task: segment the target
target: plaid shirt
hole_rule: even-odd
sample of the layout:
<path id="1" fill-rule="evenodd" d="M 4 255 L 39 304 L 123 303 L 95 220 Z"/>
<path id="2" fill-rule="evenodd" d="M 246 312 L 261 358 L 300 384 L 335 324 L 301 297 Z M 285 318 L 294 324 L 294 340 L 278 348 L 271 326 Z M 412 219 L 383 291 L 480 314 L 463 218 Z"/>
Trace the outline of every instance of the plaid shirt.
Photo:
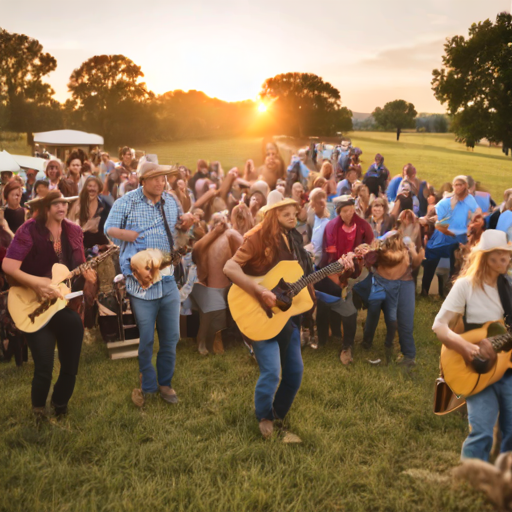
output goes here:
<path id="1" fill-rule="evenodd" d="M 117 228 L 138 231 L 139 237 L 133 242 L 126 242 L 111 238 L 120 248 L 120 263 L 121 269 L 126 278 L 126 289 L 129 294 L 142 299 L 149 300 L 159 299 L 163 296 L 162 281 L 157 282 L 147 289 L 142 289 L 138 282 L 134 277 L 130 268 L 130 260 L 133 255 L 145 249 L 158 249 L 165 253 L 170 253 L 170 246 L 161 211 L 162 200 L 155 204 L 144 195 L 142 187 L 128 193 L 121 198 L 115 201 L 105 223 L 104 230 L 108 237 L 109 228 Z M 164 192 L 162 197 L 164 201 L 165 215 L 174 238 L 175 235 L 175 225 L 182 212 L 178 202 L 170 193 Z M 173 273 L 172 266 L 170 272 L 171 277 Z"/>

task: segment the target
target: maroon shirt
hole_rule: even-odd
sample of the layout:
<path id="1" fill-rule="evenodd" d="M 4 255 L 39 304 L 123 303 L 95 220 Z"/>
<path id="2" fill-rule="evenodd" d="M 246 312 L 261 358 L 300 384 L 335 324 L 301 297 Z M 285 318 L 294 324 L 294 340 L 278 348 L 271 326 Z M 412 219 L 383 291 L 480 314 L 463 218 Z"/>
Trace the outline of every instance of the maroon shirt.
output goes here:
<path id="1" fill-rule="evenodd" d="M 58 263 L 59 259 L 55 252 L 50 236 L 50 232 L 45 225 L 41 225 L 34 219 L 30 219 L 18 229 L 12 242 L 7 251 L 6 258 L 22 261 L 21 270 L 29 274 L 40 277 L 50 277 L 53 264 Z M 85 262 L 82 228 L 64 218 L 62 225 L 62 233 L 61 237 L 63 256 L 63 263 L 71 270 Z"/>

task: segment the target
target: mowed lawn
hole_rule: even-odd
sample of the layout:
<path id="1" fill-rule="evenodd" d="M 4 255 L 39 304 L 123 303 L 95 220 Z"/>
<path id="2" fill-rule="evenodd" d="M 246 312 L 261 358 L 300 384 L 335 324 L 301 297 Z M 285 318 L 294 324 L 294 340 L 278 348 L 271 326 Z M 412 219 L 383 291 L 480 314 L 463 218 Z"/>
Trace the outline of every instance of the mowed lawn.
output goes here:
<path id="1" fill-rule="evenodd" d="M 33 370 L 32 361 L 17 370 L 13 363 L 0 365 L 2 403 L 0 410 L 0 511 L 50 510 L 71 511 L 171 511 L 492 511 L 481 495 L 450 479 L 450 470 L 458 464 L 461 444 L 467 433 L 467 419 L 458 412 L 439 418 L 432 413 L 434 382 L 437 376 L 440 345 L 431 331 L 432 321 L 442 302 L 435 297 L 416 301 L 415 332 L 418 353 L 416 369 L 407 375 L 396 366 L 371 365 L 368 360 L 383 358 L 384 326 L 380 326 L 371 352 L 361 350 L 361 324 L 356 339 L 355 363 L 347 369 L 338 361 L 339 347 L 331 342 L 326 348 L 315 351 L 306 346 L 303 352 L 305 368 L 303 384 L 289 416 L 289 427 L 304 440 L 300 445 L 284 445 L 278 438 L 263 442 L 253 413 L 253 393 L 259 370 L 243 346 L 228 350 L 223 356 L 201 358 L 190 340 L 182 340 L 178 346 L 177 367 L 173 383 L 181 402 L 172 408 L 156 397 L 141 411 L 133 406 L 130 399 L 131 390 L 138 386 L 137 360 L 109 361 L 102 343 L 84 346 L 76 389 L 67 420 L 37 426 L 30 412 L 30 383 Z M 493 170 L 486 182 L 495 196 L 509 186 L 507 170 L 512 164 L 496 149 L 477 148 L 473 154 L 450 142 L 449 136 L 406 135 L 399 146 L 392 142 L 392 134 L 357 133 L 352 134 L 354 143 L 362 147 L 365 166 L 376 152 L 381 152 L 393 174 L 409 161 L 416 165 L 420 175 L 438 185 L 457 174 L 469 173 L 478 178 L 476 163 Z M 201 157 L 220 160 L 224 168 L 261 153 L 261 140 L 230 141 L 223 157 L 216 153 L 214 141 L 207 153 L 205 144 L 188 149 L 186 144 L 169 149 L 169 161 L 159 152 L 162 162 L 174 161 L 178 151 L 192 162 Z"/>

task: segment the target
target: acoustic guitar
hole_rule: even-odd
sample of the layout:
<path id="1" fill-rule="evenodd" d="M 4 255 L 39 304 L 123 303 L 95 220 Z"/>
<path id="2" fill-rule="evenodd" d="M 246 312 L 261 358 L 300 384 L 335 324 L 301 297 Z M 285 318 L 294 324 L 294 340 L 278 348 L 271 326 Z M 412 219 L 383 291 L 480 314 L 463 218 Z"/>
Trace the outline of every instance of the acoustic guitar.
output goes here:
<path id="1" fill-rule="evenodd" d="M 507 370 L 512 367 L 512 335 L 508 333 L 503 323 L 499 321 L 485 323 L 481 328 L 468 331 L 460 336 L 471 344 L 477 344 L 484 339 L 488 338 L 496 354 L 495 358 L 487 359 L 475 358 L 471 364 L 467 365 L 462 356 L 457 352 L 448 348 L 443 345 L 441 352 L 441 368 L 444 379 L 450 388 L 457 397 L 466 397 L 474 395 L 501 379 Z"/>
<path id="2" fill-rule="evenodd" d="M 70 289 L 65 283 L 85 271 L 96 266 L 102 261 L 119 251 L 119 247 L 115 246 L 111 246 L 103 253 L 79 266 L 70 272 L 65 265 L 57 263 L 53 265 L 51 282 L 58 288 L 64 298 L 54 298 L 41 301 L 37 294 L 33 289 L 21 286 L 13 286 L 9 289 L 8 298 L 8 310 L 17 328 L 21 331 L 31 333 L 35 332 L 45 326 L 56 313 L 66 307 L 70 298 Z"/>
<path id="3" fill-rule="evenodd" d="M 234 320 L 243 334 L 253 341 L 259 341 L 271 339 L 278 335 L 291 317 L 307 312 L 313 307 L 313 301 L 307 288 L 308 284 L 313 284 L 332 274 L 341 274 L 344 270 L 344 265 L 337 261 L 314 273 L 304 277 L 302 268 L 297 260 L 285 260 L 280 262 L 269 271 L 266 275 L 257 277 L 249 276 L 253 281 L 274 293 L 277 300 L 276 307 L 271 309 L 263 306 L 258 300 L 238 286 L 233 283 L 228 294 L 228 302 L 231 314 Z M 367 244 L 363 244 L 356 249 L 360 253 L 367 248 Z"/>

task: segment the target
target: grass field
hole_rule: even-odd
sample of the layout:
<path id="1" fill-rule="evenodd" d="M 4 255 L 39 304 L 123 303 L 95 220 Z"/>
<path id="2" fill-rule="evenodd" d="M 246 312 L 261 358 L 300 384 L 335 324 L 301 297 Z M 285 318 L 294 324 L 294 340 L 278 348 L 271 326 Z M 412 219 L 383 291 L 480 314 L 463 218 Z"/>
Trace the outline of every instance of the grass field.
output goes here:
<path id="1" fill-rule="evenodd" d="M 460 412 L 437 418 L 431 410 L 440 346 L 430 328 L 441 303 L 438 298 L 418 299 L 415 318 L 415 337 L 418 351 L 417 366 L 411 375 L 404 375 L 397 366 L 371 366 L 367 359 L 383 358 L 383 328 L 379 327 L 373 352 L 367 353 L 360 350 L 361 326 L 356 337 L 355 365 L 347 369 L 338 362 L 338 347 L 332 343 L 319 351 L 304 348 L 305 378 L 289 416 L 289 427 L 304 440 L 301 445 L 285 445 L 277 439 L 262 441 L 253 410 L 253 393 L 259 370 L 243 346 L 233 349 L 220 356 L 200 358 L 190 340 L 182 340 L 178 346 L 177 367 L 173 383 L 181 402 L 172 408 L 156 398 L 140 411 L 130 401 L 131 390 L 138 385 L 137 360 L 109 361 L 102 343 L 84 346 L 76 389 L 67 419 L 60 423 L 36 425 L 30 413 L 30 384 L 33 368 L 31 361 L 19 370 L 11 363 L 1 365 L 2 403 L 0 410 L 0 511 L 13 511 L 229 511 L 426 511 L 492 511 L 481 495 L 450 480 L 450 469 L 458 464 L 461 444 L 467 433 L 467 421 Z M 364 150 L 363 160 L 368 166 L 375 152 L 381 152 L 393 174 L 409 161 L 416 165 L 420 176 L 439 184 L 465 172 L 485 181 L 496 197 L 509 186 L 507 170 L 512 164 L 497 149 L 477 148 L 473 154 L 450 141 L 450 136 L 404 134 L 402 143 L 393 143 L 391 134 L 354 132 L 352 140 Z M 153 148 L 162 161 L 194 162 L 199 157 L 219 159 L 225 169 L 261 152 L 259 139 L 167 148 Z"/>

